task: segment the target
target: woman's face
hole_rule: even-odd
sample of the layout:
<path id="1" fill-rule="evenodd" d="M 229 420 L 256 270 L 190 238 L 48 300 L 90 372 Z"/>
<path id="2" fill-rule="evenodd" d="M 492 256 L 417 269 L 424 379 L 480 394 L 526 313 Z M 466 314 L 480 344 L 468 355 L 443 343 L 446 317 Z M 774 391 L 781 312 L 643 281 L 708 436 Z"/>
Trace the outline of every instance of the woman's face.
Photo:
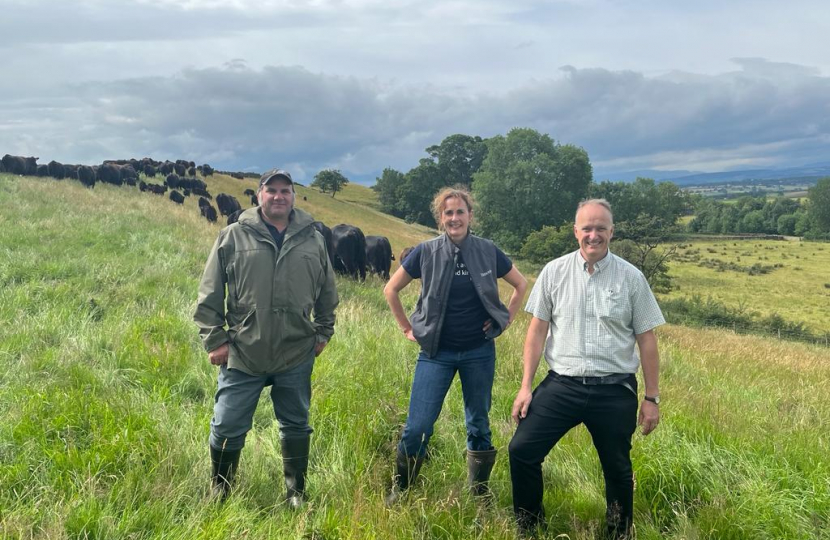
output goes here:
<path id="1" fill-rule="evenodd" d="M 443 228 L 454 243 L 460 242 L 467 236 L 472 213 L 468 208 L 464 200 L 457 197 L 449 197 L 444 202 L 444 207 L 441 216 L 441 223 Z"/>

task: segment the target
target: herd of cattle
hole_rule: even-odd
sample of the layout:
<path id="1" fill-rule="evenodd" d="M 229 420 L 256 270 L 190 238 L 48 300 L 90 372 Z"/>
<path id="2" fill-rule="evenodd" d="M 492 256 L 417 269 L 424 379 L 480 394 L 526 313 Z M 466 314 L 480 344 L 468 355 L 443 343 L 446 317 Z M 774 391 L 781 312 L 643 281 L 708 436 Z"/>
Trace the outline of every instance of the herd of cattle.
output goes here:
<path id="1" fill-rule="evenodd" d="M 238 200 L 232 195 L 220 193 L 215 197 L 216 207 L 211 204 L 213 197 L 207 190 L 207 184 L 196 175 L 204 177 L 214 174 L 214 169 L 208 164 L 196 166 L 194 162 L 182 160 L 158 162 L 150 158 L 119 160 L 107 160 L 96 166 L 62 164 L 55 161 L 38 165 L 37 158 L 6 155 L 0 161 L 0 172 L 29 176 L 50 177 L 58 180 L 75 179 L 88 188 L 93 188 L 97 181 L 118 186 L 138 186 L 139 191 L 163 196 L 169 191 L 169 199 L 177 204 L 183 204 L 187 196 L 199 196 L 198 203 L 201 214 L 210 222 L 217 222 L 219 215 L 226 216 L 228 225 L 236 222 L 243 209 Z M 365 280 L 367 271 L 379 275 L 388 280 L 390 276 L 391 261 L 395 260 L 389 240 L 383 236 L 367 236 L 356 226 L 340 224 L 331 229 L 318 220 L 313 226 L 324 236 L 328 253 L 336 272 L 356 279 Z M 244 194 L 250 197 L 251 205 L 256 206 L 258 202 L 254 189 L 246 189 Z M 147 179 L 159 177 L 163 178 L 161 185 L 140 180 L 140 173 Z"/>

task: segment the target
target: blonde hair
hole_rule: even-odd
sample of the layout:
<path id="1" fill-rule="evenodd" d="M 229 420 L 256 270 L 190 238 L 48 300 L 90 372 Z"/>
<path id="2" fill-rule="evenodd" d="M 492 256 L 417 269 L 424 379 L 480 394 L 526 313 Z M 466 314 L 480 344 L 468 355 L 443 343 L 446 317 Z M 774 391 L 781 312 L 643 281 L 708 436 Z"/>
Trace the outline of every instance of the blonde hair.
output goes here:
<path id="1" fill-rule="evenodd" d="M 474 206 L 474 198 L 466 186 L 459 184 L 454 186 L 442 188 L 435 196 L 431 205 L 431 209 L 439 231 L 443 229 L 441 217 L 446 206 L 446 201 L 451 198 L 456 198 L 462 200 L 465 204 L 469 213 L 472 214 Z"/>

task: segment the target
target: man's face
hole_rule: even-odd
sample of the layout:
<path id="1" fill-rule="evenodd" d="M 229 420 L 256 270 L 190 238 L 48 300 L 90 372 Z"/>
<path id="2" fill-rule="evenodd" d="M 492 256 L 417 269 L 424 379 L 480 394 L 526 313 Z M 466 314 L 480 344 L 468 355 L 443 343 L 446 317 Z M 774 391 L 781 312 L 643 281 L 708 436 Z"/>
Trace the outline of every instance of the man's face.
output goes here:
<path id="1" fill-rule="evenodd" d="M 295 197 L 292 184 L 280 177 L 276 177 L 261 187 L 258 193 L 258 201 L 264 215 L 272 222 L 287 222 L 294 205 Z"/>
<path id="2" fill-rule="evenodd" d="M 575 235 L 577 239 L 584 259 L 590 262 L 595 262 L 603 258 L 607 252 L 614 230 L 611 213 L 604 207 L 598 204 L 590 204 L 583 207 L 578 211 L 574 228 Z"/>

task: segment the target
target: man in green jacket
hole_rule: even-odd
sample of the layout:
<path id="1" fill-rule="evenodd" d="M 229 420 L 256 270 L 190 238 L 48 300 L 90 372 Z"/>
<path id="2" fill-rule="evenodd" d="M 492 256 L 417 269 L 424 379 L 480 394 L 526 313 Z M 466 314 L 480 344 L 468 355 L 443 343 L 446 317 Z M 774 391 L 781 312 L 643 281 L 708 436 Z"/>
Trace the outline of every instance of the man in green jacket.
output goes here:
<path id="1" fill-rule="evenodd" d="M 315 357 L 321 353 L 333 334 L 338 297 L 332 268 L 323 238 L 312 225 L 313 219 L 308 213 L 294 208 L 295 192 L 290 173 L 274 168 L 262 175 L 257 194 L 259 206 L 242 212 L 237 222 L 221 230 L 209 256 L 201 282 L 194 318 L 211 363 L 220 366 L 210 437 L 213 494 L 223 499 L 228 494 L 262 389 L 269 385 L 274 410 L 279 424 L 287 502 L 294 509 L 303 504 L 311 429 L 308 421 L 311 393 L 311 375 Z"/>

